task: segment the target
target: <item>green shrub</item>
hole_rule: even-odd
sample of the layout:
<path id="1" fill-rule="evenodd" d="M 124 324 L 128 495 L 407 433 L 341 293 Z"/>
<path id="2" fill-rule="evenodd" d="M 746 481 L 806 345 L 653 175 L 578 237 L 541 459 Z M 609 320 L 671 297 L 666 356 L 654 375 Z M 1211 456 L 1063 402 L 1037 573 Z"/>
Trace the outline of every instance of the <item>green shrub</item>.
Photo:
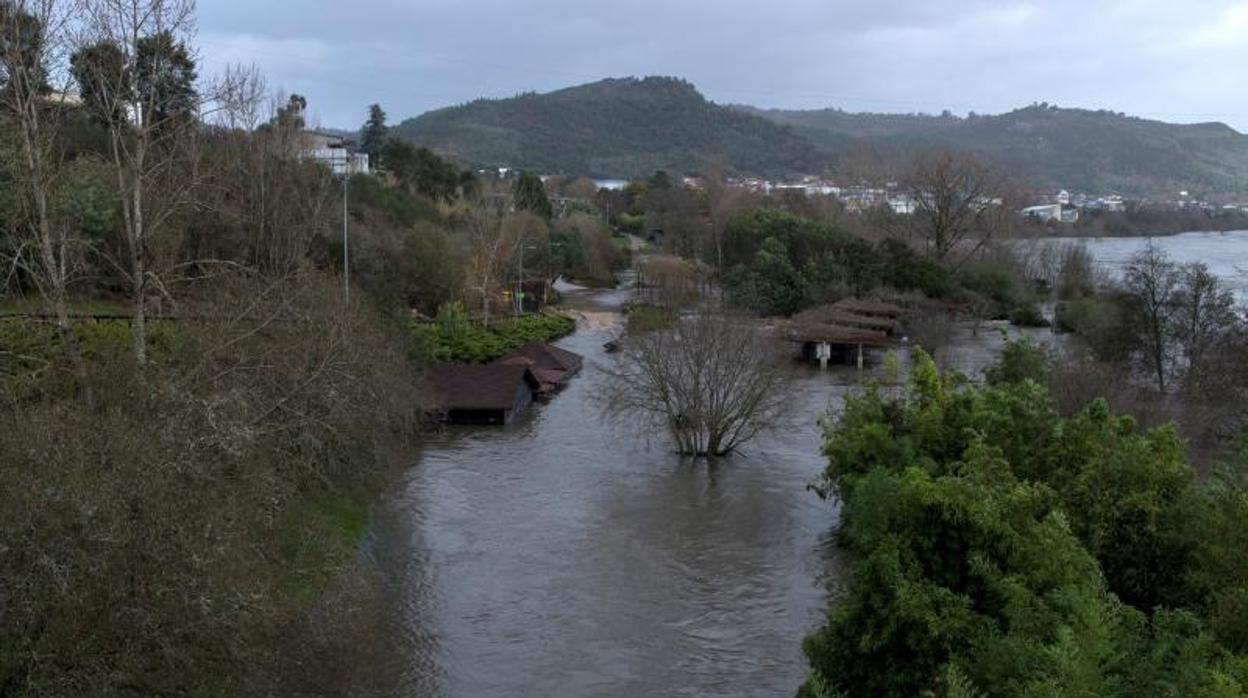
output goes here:
<path id="1" fill-rule="evenodd" d="M 934 260 L 921 256 L 902 240 L 888 239 L 881 243 L 879 249 L 884 258 L 881 279 L 883 284 L 902 291 L 918 290 L 930 298 L 945 298 L 953 293 L 955 286 L 952 277 L 946 269 Z"/>
<path id="2" fill-rule="evenodd" d="M 1015 307 L 1009 314 L 1009 321 L 1013 324 L 1020 327 L 1047 327 L 1050 323 L 1044 316 L 1037 304 L 1026 304 Z"/>
<path id="3" fill-rule="evenodd" d="M 1013 275 L 1009 269 L 1002 265 L 984 262 L 967 266 L 959 275 L 958 280 L 963 286 L 984 296 L 999 304 L 1010 305 L 1015 304 L 1017 292 Z"/>
<path id="4" fill-rule="evenodd" d="M 1113 298 L 1101 297 L 1092 297 L 1058 303 L 1055 322 L 1059 330 L 1076 334 L 1082 338 L 1098 360 L 1110 362 L 1123 360 L 1129 356 L 1133 347 L 1133 335 L 1122 305 Z"/>
<path id="5" fill-rule="evenodd" d="M 1045 384 L 1049 373 L 1049 357 L 1045 348 L 1026 338 L 1007 341 L 998 363 L 988 368 L 985 372 L 986 381 L 991 385 L 1017 384 L 1030 379 L 1040 384 Z"/>
<path id="6" fill-rule="evenodd" d="M 649 332 L 667 329 L 673 326 L 676 320 L 676 315 L 671 309 L 651 304 L 635 304 L 629 310 L 627 316 L 627 331 L 631 334 L 643 334 Z"/>
<path id="7" fill-rule="evenodd" d="M 441 314 L 437 323 L 416 323 L 412 324 L 413 356 L 427 363 L 463 362 L 470 363 L 487 363 L 502 357 L 529 343 L 549 342 L 571 333 L 575 328 L 575 320 L 567 316 L 553 313 L 544 313 L 494 321 L 488 327 L 462 321 L 450 321 Z"/>

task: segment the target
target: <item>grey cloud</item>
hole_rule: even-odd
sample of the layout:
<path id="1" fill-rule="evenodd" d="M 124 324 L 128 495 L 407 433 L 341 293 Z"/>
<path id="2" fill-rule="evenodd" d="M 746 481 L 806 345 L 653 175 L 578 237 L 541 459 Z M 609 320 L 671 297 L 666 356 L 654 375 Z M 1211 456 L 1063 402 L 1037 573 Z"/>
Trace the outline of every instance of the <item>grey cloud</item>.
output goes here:
<path id="1" fill-rule="evenodd" d="M 1248 60 L 1248 1 L 1200 0 L 1179 3 L 1150 0 L 1075 1 L 882 0 L 878 2 L 721 0 L 713 2 L 643 0 L 609 3 L 563 0 L 477 0 L 473 2 L 368 0 L 346 3 L 323 0 L 217 0 L 200 6 L 200 39 L 207 72 L 231 62 L 256 63 L 275 86 L 307 95 L 315 113 L 328 125 L 354 126 L 363 120 L 367 104 L 380 101 L 395 120 L 480 96 L 500 97 L 531 90 L 547 90 L 609 76 L 662 74 L 686 77 L 716 101 L 796 108 L 837 106 L 851 110 L 997 112 L 1038 101 L 1116 110 L 1177 121 L 1222 120 L 1248 130 L 1245 80 L 1237 68 Z"/>

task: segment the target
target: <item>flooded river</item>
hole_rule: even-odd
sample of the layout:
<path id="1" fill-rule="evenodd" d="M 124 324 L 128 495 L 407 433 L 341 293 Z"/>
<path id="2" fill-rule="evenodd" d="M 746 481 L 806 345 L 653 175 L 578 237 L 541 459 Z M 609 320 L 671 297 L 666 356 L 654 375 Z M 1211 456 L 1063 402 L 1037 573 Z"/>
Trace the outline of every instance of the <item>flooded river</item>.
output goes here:
<path id="1" fill-rule="evenodd" d="M 422 457 L 376 507 L 371 549 L 390 584 L 395 659 L 388 669 L 401 695 L 494 696 L 791 696 L 805 675 L 801 639 L 821 624 L 839 572 L 833 538 L 839 509 L 805 490 L 822 468 L 820 417 L 863 379 L 854 369 L 817 370 L 795 367 L 792 422 L 751 444 L 747 453 L 711 466 L 674 457 L 660 433 L 646 436 L 615 429 L 600 416 L 593 395 L 603 380 L 604 342 L 615 335 L 625 291 L 577 291 L 565 295 L 580 317 L 578 331 L 559 344 L 585 356 L 585 369 L 561 395 L 507 428 L 454 428 L 430 441 Z M 1178 261 L 1202 258 L 1244 291 L 1247 233 L 1186 235 L 1158 239 Z M 1000 334 L 987 327 L 975 335 L 963 326 L 938 361 L 975 375 L 1001 346 Z M 1105 265 L 1119 264 L 1144 242 L 1140 240 L 1087 240 L 1090 249 Z"/>
<path id="2" fill-rule="evenodd" d="M 1165 251 L 1175 263 L 1204 262 L 1212 272 L 1224 280 L 1234 291 L 1241 302 L 1248 303 L 1248 231 L 1230 231 L 1226 232 L 1193 232 L 1149 238 L 1134 237 L 1084 238 L 1056 238 L 1045 240 L 1047 244 L 1075 243 L 1085 245 L 1094 260 L 1111 274 L 1119 276 L 1132 257 L 1150 243 Z"/>
<path id="3" fill-rule="evenodd" d="M 602 379 L 603 343 L 615 334 L 623 291 L 568 293 L 570 305 L 582 313 L 579 331 L 559 344 L 586 357 L 586 368 L 561 395 L 508 428 L 454 428 L 428 445 L 424 456 L 377 508 L 373 545 L 391 579 L 399 656 L 392 670 L 405 695 L 495 696 L 792 695 L 805 676 L 802 638 L 821 624 L 837 569 L 832 538 L 839 510 L 805 489 L 822 469 L 820 416 L 859 383 L 858 371 L 795 368 L 793 421 L 750 445 L 748 452 L 712 466 L 672 456 L 662 436 L 621 432 L 600 418 L 593 396 Z M 953 363 L 969 367 L 987 360 L 1000 340 L 989 331 L 968 342 Z"/>

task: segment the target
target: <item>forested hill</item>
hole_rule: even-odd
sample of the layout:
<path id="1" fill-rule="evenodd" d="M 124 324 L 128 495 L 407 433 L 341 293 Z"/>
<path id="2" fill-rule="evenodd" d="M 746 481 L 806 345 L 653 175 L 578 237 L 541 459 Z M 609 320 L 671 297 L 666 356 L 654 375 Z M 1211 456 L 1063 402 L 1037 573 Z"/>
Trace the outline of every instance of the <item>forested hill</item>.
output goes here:
<path id="1" fill-rule="evenodd" d="M 641 176 L 662 168 L 675 172 L 702 171 L 714 163 L 728 170 L 778 177 L 788 174 L 822 172 L 828 164 L 824 156 L 788 127 L 707 101 L 690 83 L 673 78 L 649 77 L 641 79 L 611 79 L 543 94 L 530 93 L 507 99 L 482 99 L 463 105 L 429 112 L 395 126 L 396 135 L 476 165 L 524 168 L 547 173 L 617 177 Z"/>
<path id="2" fill-rule="evenodd" d="M 863 163 L 885 167 L 890 178 L 919 152 L 940 148 L 970 150 L 1002 165 L 1028 185 L 1093 192 L 1162 196 L 1185 190 L 1204 195 L 1248 193 L 1248 137 L 1221 123 L 1178 125 L 1108 112 L 1035 105 L 999 115 L 983 116 L 849 113 L 838 109 L 791 111 L 720 105 L 706 100 L 691 83 L 671 77 L 609 79 L 543 94 L 531 93 L 505 99 L 485 99 L 424 114 L 395 126 L 396 135 L 474 165 L 520 168 L 555 174 L 635 178 L 663 168 L 678 173 L 702 171 L 715 164 L 728 172 L 780 178 L 786 175 L 858 172 Z"/>
<path id="3" fill-rule="evenodd" d="M 977 152 L 1010 168 L 1032 184 L 1095 192 L 1114 191 L 1139 194 L 1158 195 L 1184 190 L 1207 193 L 1248 193 L 1248 137 L 1221 123 L 1181 125 L 1127 116 L 1119 113 L 1036 105 L 999 115 L 973 116 L 851 113 L 836 109 L 805 111 L 765 110 L 742 106 L 736 109 L 790 127 L 825 149 L 838 153 L 848 141 L 863 145 L 882 158 L 902 158 L 920 149 L 947 147 Z"/>

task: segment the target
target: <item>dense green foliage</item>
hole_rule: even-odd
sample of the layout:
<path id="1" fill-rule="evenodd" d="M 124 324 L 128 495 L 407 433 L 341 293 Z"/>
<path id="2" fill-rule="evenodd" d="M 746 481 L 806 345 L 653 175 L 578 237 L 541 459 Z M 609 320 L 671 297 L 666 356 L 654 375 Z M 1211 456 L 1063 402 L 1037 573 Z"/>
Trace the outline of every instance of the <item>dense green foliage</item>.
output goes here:
<path id="1" fill-rule="evenodd" d="M 979 298 L 988 308 L 988 314 L 995 317 L 1012 317 L 1025 325 L 1040 324 L 1027 289 L 1018 281 L 1019 271 L 1001 261 L 978 261 L 953 274 L 945 265 L 920 254 L 903 241 L 890 238 L 874 244 L 834 226 L 774 208 L 756 208 L 738 215 L 726 225 L 723 237 L 724 284 L 735 304 L 765 315 L 788 315 L 806 308 L 852 296 L 860 296 L 882 288 L 903 292 L 917 292 L 934 299 L 950 298 L 967 303 Z"/>
<path id="2" fill-rule="evenodd" d="M 622 246 L 599 215 L 576 213 L 554 222 L 550 235 L 549 245 L 554 267 L 552 273 L 562 275 L 580 284 L 598 287 L 615 286 L 615 273 L 628 263 L 627 239 Z"/>
<path id="3" fill-rule="evenodd" d="M 438 156 L 426 148 L 418 148 L 405 141 L 390 139 L 381 146 L 378 165 L 395 178 L 401 189 L 412 195 L 419 195 L 435 201 L 451 201 L 466 190 L 474 187 L 471 173 L 461 171 L 452 163 Z"/>
<path id="4" fill-rule="evenodd" d="M 1059 416 L 1044 388 L 1033 380 L 1040 372 L 1033 346 L 1011 348 L 989 387 L 973 387 L 954 375 L 940 375 L 927 355 L 916 356 L 909 394 L 891 399 L 874 390 L 848 400 L 843 416 L 829 427 L 825 450 L 829 464 L 819 491 L 842 501 L 841 542 L 851 554 L 850 584 L 844 597 L 836 602 L 826 627 L 806 641 L 813 677 L 803 689 L 805 695 L 1119 695 L 1241 695 L 1248 687 L 1248 659 L 1241 656 L 1248 571 L 1233 548 L 1243 536 L 1246 491 L 1235 477 L 1200 486 L 1184 459 L 1182 445 L 1172 429 L 1140 430 L 1132 418 L 1114 416 L 1100 400 L 1068 419 Z"/>
<path id="5" fill-rule="evenodd" d="M 643 176 L 661 168 L 677 173 L 702 169 L 708 157 L 718 157 L 741 171 L 779 175 L 822 170 L 824 163 L 807 142 L 784 127 L 706 101 L 692 85 L 678 79 L 652 77 L 643 79 L 613 79 L 545 94 L 527 94 L 503 100 L 478 100 L 465 105 L 433 111 L 395 126 L 394 135 L 482 166 L 525 168 L 548 173 L 583 174 L 594 176 Z"/>
<path id="6" fill-rule="evenodd" d="M 779 210 L 758 209 L 746 213 L 733 220 L 725 229 L 723 248 L 726 286 L 736 303 L 765 314 L 791 314 L 807 306 L 866 291 L 878 284 L 882 259 L 872 245 L 839 229 Z"/>
<path id="7" fill-rule="evenodd" d="M 562 314 L 538 314 L 497 320 L 486 326 L 470 321 L 460 306 L 452 304 L 444 307 L 435 322 L 414 323 L 412 327 L 414 352 L 422 360 L 435 363 L 452 362 L 486 363 L 502 357 L 530 343 L 549 342 L 571 333 L 575 328 L 575 320 Z"/>

